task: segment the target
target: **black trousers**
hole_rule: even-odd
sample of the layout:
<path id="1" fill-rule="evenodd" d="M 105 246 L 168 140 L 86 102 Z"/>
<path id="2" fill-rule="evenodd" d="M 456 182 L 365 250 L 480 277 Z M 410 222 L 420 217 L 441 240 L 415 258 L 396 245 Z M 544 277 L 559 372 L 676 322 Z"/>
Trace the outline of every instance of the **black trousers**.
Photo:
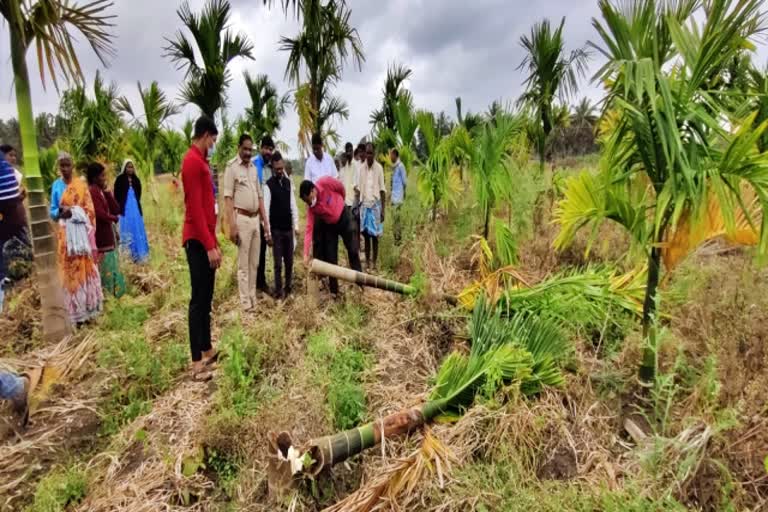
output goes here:
<path id="1" fill-rule="evenodd" d="M 294 239 L 292 230 L 281 230 L 273 229 L 272 231 L 274 264 L 275 292 L 278 296 L 286 292 L 290 292 L 292 288 L 293 255 L 294 249 Z M 283 288 L 282 273 L 283 264 L 285 268 L 285 288 Z"/>
<path id="2" fill-rule="evenodd" d="M 260 249 L 258 266 L 257 271 L 257 281 L 256 283 L 257 289 L 263 290 L 267 290 L 266 269 L 266 258 L 267 244 L 263 227 L 260 231 Z"/>
<path id="3" fill-rule="evenodd" d="M 338 245 L 340 236 L 348 253 L 348 257 L 351 269 L 362 272 L 362 268 L 358 248 L 359 243 L 354 239 L 358 236 L 357 225 L 354 221 L 351 208 L 345 207 L 339 220 L 336 224 L 327 224 L 316 218 L 313 233 L 313 249 L 314 257 L 322 261 L 336 265 L 338 264 Z M 330 277 L 329 282 L 330 291 L 334 294 L 338 294 L 338 280 Z"/>
<path id="4" fill-rule="evenodd" d="M 202 353 L 211 349 L 211 311 L 215 280 L 215 269 L 211 268 L 205 248 L 198 240 L 189 240 L 184 244 L 191 278 L 191 299 L 189 304 L 188 321 L 190 344 L 192 361 L 196 362 L 202 360 Z"/>

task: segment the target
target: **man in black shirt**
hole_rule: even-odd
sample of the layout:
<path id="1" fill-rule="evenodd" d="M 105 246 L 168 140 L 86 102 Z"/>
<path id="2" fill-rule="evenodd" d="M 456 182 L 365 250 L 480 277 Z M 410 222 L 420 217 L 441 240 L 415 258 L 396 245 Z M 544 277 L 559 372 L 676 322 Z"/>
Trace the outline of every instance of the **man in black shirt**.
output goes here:
<path id="1" fill-rule="evenodd" d="M 266 215 L 268 215 L 272 232 L 274 263 L 275 287 L 275 298 L 282 299 L 291 292 L 294 243 L 294 234 L 298 234 L 298 222 L 299 218 L 292 180 L 285 175 L 285 162 L 280 153 L 276 151 L 272 156 L 271 162 L 273 175 L 267 181 L 264 187 L 264 198 Z M 285 268 L 285 287 L 283 287 L 282 274 L 283 264 Z"/>

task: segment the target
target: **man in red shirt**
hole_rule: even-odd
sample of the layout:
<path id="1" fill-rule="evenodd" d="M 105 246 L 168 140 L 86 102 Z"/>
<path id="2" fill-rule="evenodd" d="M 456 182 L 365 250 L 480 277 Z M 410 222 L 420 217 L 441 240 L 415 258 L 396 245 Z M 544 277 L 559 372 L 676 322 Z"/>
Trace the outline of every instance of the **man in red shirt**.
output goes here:
<path id="1" fill-rule="evenodd" d="M 338 241 L 341 236 L 347 252 L 351 269 L 361 272 L 362 268 L 355 239 L 357 232 L 356 224 L 350 207 L 345 204 L 345 189 L 343 183 L 333 177 L 321 177 L 315 184 L 308 180 L 303 181 L 300 187 L 300 197 L 308 205 L 307 220 L 304 247 L 304 264 L 308 267 L 311 248 L 315 258 L 336 265 L 338 261 Z M 331 294 L 338 295 L 338 279 L 330 278 L 329 283 Z"/>
<path id="2" fill-rule="evenodd" d="M 215 281 L 215 272 L 221 262 L 221 254 L 215 233 L 216 227 L 215 200 L 211 172 L 206 157 L 213 151 L 218 133 L 217 127 L 212 119 L 202 115 L 195 123 L 192 145 L 184 157 L 181 174 L 185 200 L 185 217 L 183 229 L 183 242 L 189 267 L 191 280 L 191 298 L 189 306 L 188 321 L 194 380 L 209 380 L 212 375 L 205 369 L 217 359 L 211 343 L 211 326 L 210 317 Z"/>

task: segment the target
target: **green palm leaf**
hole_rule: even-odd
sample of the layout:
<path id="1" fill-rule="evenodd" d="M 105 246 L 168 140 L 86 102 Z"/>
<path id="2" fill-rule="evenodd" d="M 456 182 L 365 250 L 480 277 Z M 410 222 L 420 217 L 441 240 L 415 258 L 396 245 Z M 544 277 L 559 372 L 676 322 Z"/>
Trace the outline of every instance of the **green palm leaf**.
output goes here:
<path id="1" fill-rule="evenodd" d="M 555 321 L 524 313 L 510 318 L 503 316 L 501 310 L 488 305 L 482 300 L 476 304 L 469 328 L 471 347 L 469 355 L 454 353 L 446 358 L 438 373 L 430 398 L 443 414 L 459 413 L 471 406 L 477 394 L 483 393 L 491 397 L 503 384 L 516 383 L 526 395 L 540 392 L 546 386 L 561 386 L 564 380 L 557 364 L 570 352 L 571 347 Z"/>
<path id="2" fill-rule="evenodd" d="M 186 73 L 186 80 L 180 91 L 180 97 L 186 102 L 196 104 L 206 116 L 213 117 L 218 110 L 226 106 L 226 90 L 232 80 L 228 68 L 232 60 L 239 57 L 253 60 L 253 45 L 242 35 L 233 33 L 229 28 L 231 13 L 231 7 L 228 0 L 207 0 L 202 12 L 198 14 L 194 13 L 186 1 L 177 9 L 177 14 L 187 32 L 191 35 L 191 39 L 182 31 L 178 31 L 174 39 L 167 39 L 168 44 L 165 48 L 165 55 Z M 202 61 L 196 60 L 198 53 Z"/>

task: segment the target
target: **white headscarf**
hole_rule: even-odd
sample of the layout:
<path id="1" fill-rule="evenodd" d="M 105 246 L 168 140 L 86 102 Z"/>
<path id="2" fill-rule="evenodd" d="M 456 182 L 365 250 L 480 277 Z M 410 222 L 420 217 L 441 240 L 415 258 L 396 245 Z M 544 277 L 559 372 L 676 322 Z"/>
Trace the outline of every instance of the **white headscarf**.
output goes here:
<path id="1" fill-rule="evenodd" d="M 135 166 L 134 162 L 130 159 L 125 159 L 122 165 L 120 174 L 124 174 L 126 168 L 129 163 L 134 165 L 134 169 L 135 167 Z"/>
<path id="2" fill-rule="evenodd" d="M 63 160 L 68 160 L 73 161 L 72 157 L 68 152 L 64 151 L 59 151 L 58 155 L 57 156 L 57 163 L 61 162 Z"/>

